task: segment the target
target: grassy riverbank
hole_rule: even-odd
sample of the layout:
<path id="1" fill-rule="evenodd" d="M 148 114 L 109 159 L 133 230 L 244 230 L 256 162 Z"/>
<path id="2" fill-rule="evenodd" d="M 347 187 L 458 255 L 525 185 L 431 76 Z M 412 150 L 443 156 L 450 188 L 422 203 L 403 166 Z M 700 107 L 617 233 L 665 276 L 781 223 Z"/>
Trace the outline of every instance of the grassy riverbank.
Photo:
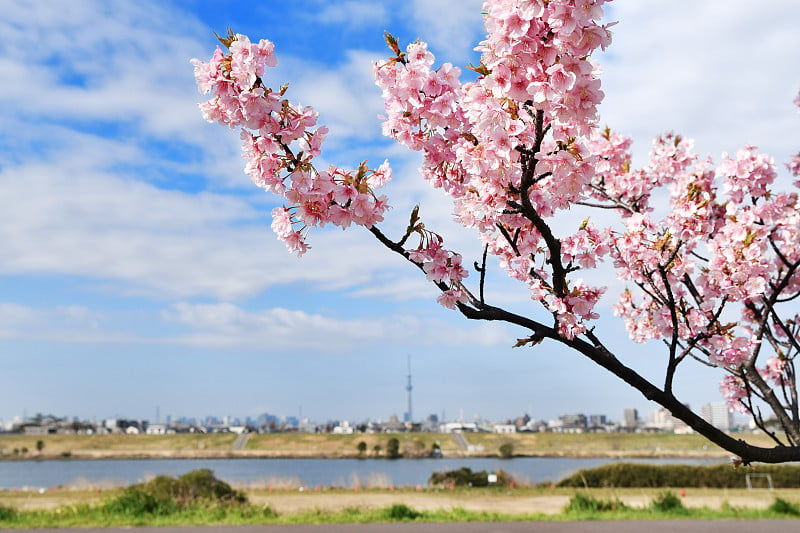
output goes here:
<path id="1" fill-rule="evenodd" d="M 632 488 L 573 488 L 554 485 L 523 487 L 517 485 L 482 487 L 457 485 L 395 488 L 349 489 L 328 487 L 284 489 L 235 487 L 215 477 L 212 470 L 194 470 L 175 478 L 161 476 L 132 486 L 100 490 L 68 489 L 0 491 L 0 528 L 40 528 L 269 524 L 312 524 L 414 521 L 426 522 L 596 520 L 641 520 L 683 518 L 706 519 L 783 519 L 800 517 L 800 489 L 784 489 Z M 684 478 L 673 478 L 684 485 L 699 474 L 684 472 Z M 584 477 L 592 477 L 593 471 L 585 471 Z"/>
<path id="2" fill-rule="evenodd" d="M 28 528 L 210 525 L 215 524 L 294 524 L 365 523 L 407 521 L 430 522 L 594 520 L 640 520 L 686 518 L 703 519 L 782 519 L 799 517 L 799 490 L 753 491 L 692 489 L 681 496 L 679 489 L 671 492 L 643 489 L 583 489 L 579 491 L 564 489 L 525 489 L 383 490 L 350 491 L 338 489 L 315 492 L 245 490 L 249 503 L 223 505 L 205 502 L 170 511 L 132 512 L 110 505 L 123 491 L 113 490 L 96 492 L 60 491 L 44 494 L 0 494 L 0 528 Z"/>
<path id="3" fill-rule="evenodd" d="M 0 459 L 113 458 L 199 458 L 232 457 L 338 458 L 353 457 L 384 457 L 389 438 L 399 439 L 399 451 L 405 457 L 424 456 L 437 443 L 444 457 L 482 457 L 499 456 L 501 445 L 510 444 L 514 456 L 594 457 L 661 457 L 728 458 L 729 454 L 698 435 L 648 434 L 578 434 L 532 433 L 505 435 L 483 434 L 465 434 L 470 448 L 460 449 L 452 435 L 424 433 L 394 434 L 363 434 L 345 435 L 296 433 L 292 434 L 251 434 L 243 450 L 233 450 L 235 434 L 118 435 L 32 435 L 0 434 Z M 741 438 L 755 444 L 770 446 L 767 436 L 743 434 Z M 357 449 L 360 442 L 364 442 L 367 450 L 361 455 Z M 41 441 L 41 451 L 37 450 L 37 441 Z"/>

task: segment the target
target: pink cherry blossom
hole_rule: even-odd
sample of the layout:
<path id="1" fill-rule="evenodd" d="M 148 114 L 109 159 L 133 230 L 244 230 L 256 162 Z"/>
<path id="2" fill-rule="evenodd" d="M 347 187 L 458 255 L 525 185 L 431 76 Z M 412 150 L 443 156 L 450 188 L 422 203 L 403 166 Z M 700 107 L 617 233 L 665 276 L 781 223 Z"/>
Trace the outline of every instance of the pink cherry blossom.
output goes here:
<path id="1" fill-rule="evenodd" d="M 696 154 L 693 140 L 668 131 L 654 140 L 647 162 L 634 166 L 631 138 L 601 126 L 598 108 L 604 96 L 599 69 L 591 54 L 610 45 L 612 24 L 602 24 L 604 0 L 485 0 L 483 8 L 486 37 L 476 49 L 482 56 L 469 81 L 461 82 L 461 69 L 446 62 L 439 65 L 424 40 L 410 43 L 403 49 L 392 35 L 386 37 L 392 56 L 373 65 L 372 73 L 384 100 L 383 133 L 409 149 L 421 152 L 421 176 L 452 201 L 454 219 L 475 233 L 490 259 L 474 265 L 480 274 L 477 292 L 466 285 L 469 273 L 460 254 L 444 246 L 444 238 L 422 224 L 417 205 L 396 242 L 377 229 L 389 210 L 388 196 L 380 192 L 393 178 L 388 160 L 376 168 L 364 161 L 354 169 L 317 167 L 328 132 L 313 107 L 293 103 L 268 70 L 277 64 L 273 43 L 229 32 L 208 62 L 192 60 L 199 91 L 212 96 L 199 106 L 205 119 L 240 131 L 245 172 L 256 185 L 281 197 L 283 205 L 272 210 L 274 232 L 292 253 L 305 254 L 310 233 L 329 224 L 345 229 L 354 224 L 369 229 L 385 245 L 414 264 L 439 290 L 438 303 L 473 318 L 496 320 L 501 314 L 484 301 L 485 268 L 497 263 L 522 289 L 550 323 L 505 319 L 534 330 L 530 343 L 546 338 L 588 351 L 613 367 L 618 361 L 593 330 L 603 310 L 606 288 L 585 282 L 597 268 L 605 276 L 612 268 L 622 288 L 611 308 L 636 344 L 656 340 L 666 351 L 666 378 L 660 390 L 669 399 L 677 367 L 695 359 L 723 374 L 719 390 L 732 407 L 755 415 L 761 424 L 761 403 L 778 416 L 794 443 L 800 442 L 800 423 L 793 430 L 790 413 L 797 409 L 794 359 L 800 351 L 800 317 L 790 314 L 800 295 L 800 179 L 789 192 L 777 190 L 781 173 L 772 158 L 749 144 L 718 161 Z M 790 175 L 800 178 L 800 152 L 786 163 Z"/>

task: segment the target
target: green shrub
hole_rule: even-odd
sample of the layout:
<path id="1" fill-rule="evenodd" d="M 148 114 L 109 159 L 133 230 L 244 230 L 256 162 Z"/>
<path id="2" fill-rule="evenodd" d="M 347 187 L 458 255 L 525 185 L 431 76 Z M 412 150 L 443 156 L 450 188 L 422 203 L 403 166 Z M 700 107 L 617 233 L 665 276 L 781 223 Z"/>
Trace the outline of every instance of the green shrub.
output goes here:
<path id="1" fill-rule="evenodd" d="M 486 471 L 472 472 L 471 468 L 463 467 L 461 469 L 442 472 L 434 472 L 429 479 L 429 484 L 436 486 L 458 486 L 485 487 L 489 485 L 488 478 L 488 474 Z M 502 470 L 496 471 L 497 479 L 496 486 L 508 486 L 514 482 L 514 478 Z"/>
<path id="2" fill-rule="evenodd" d="M 395 459 L 400 457 L 399 447 L 400 447 L 399 439 L 393 437 L 388 440 L 386 446 L 386 454 L 389 459 Z"/>
<path id="3" fill-rule="evenodd" d="M 244 494 L 231 488 L 229 484 L 216 478 L 211 470 L 202 469 L 189 472 L 177 478 L 161 475 L 147 482 L 127 487 L 121 495 L 107 503 L 105 507 L 107 511 L 129 515 L 153 515 L 160 516 L 167 515 L 199 503 L 236 504 L 247 503 Z"/>
<path id="4" fill-rule="evenodd" d="M 18 516 L 18 512 L 15 508 L 6 506 L 0 505 L 0 522 L 10 522 L 16 520 Z"/>
<path id="5" fill-rule="evenodd" d="M 514 444 L 511 442 L 506 442 L 499 447 L 498 451 L 501 458 L 509 458 L 513 457 L 514 449 Z"/>
<path id="6" fill-rule="evenodd" d="M 661 493 L 652 501 L 650 506 L 653 511 L 674 514 L 686 514 L 688 511 L 683 504 L 679 497 L 670 491 L 666 491 Z"/>
<path id="7" fill-rule="evenodd" d="M 207 469 L 201 469 L 186 473 L 177 479 L 173 494 L 179 502 L 194 502 L 200 500 L 204 500 L 225 503 L 246 503 L 246 496 L 240 491 L 235 490 L 227 483 L 216 478 L 211 470 Z"/>
<path id="8" fill-rule="evenodd" d="M 277 512 L 269 505 L 264 506 L 259 508 L 259 516 L 270 519 L 275 518 L 279 516 Z"/>
<path id="9" fill-rule="evenodd" d="M 768 510 L 774 513 L 783 515 L 800 516 L 800 509 L 795 505 L 780 498 L 776 498 L 774 502 L 770 506 Z"/>
<path id="10" fill-rule="evenodd" d="M 580 493 L 576 493 L 571 498 L 564 511 L 568 513 L 590 513 L 616 511 L 624 510 L 627 508 L 624 503 L 617 499 L 613 500 L 599 500 L 591 496 Z"/>
<path id="11" fill-rule="evenodd" d="M 411 508 L 404 504 L 394 504 L 390 507 L 384 509 L 382 514 L 386 520 L 397 521 L 411 521 L 416 519 L 421 516 L 421 513 Z"/>
<path id="12" fill-rule="evenodd" d="M 654 488 L 745 488 L 745 477 L 748 472 L 770 474 L 775 488 L 800 488 L 800 465 L 758 465 L 755 469 L 737 468 L 728 464 L 705 466 L 675 464 L 671 465 L 663 465 L 620 463 L 613 463 L 594 468 L 581 470 L 558 482 L 558 487 L 595 488 L 611 487 Z"/>
<path id="13" fill-rule="evenodd" d="M 145 492 L 140 486 L 130 486 L 125 489 L 123 493 L 105 505 L 105 509 L 108 513 L 135 516 L 149 515 L 158 516 L 165 516 L 174 513 L 177 509 L 175 502 L 170 498 L 160 498 L 150 493 Z"/>

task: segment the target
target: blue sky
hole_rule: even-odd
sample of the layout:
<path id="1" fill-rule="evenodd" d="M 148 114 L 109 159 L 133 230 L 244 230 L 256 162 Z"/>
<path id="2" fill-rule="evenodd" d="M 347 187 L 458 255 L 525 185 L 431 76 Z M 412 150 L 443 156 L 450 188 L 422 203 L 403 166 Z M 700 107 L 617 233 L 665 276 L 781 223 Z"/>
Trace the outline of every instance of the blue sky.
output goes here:
<path id="1" fill-rule="evenodd" d="M 433 302 L 436 294 L 411 267 L 377 246 L 366 231 L 325 230 L 311 236 L 312 250 L 300 260 L 286 252 L 268 227 L 275 200 L 252 186 L 242 170 L 237 134 L 201 120 L 190 58 L 208 59 L 225 28 L 274 41 L 279 61 L 274 84 L 291 81 L 290 97 L 316 107 L 331 131 L 324 159 L 343 165 L 389 158 L 396 172 L 388 193 L 395 207 L 383 228 L 399 232 L 415 202 L 421 202 L 424 219 L 471 263 L 480 251 L 471 234 L 451 223 L 448 203 L 416 176 L 420 158 L 380 136 L 382 100 L 370 77 L 370 62 L 387 55 L 381 34 L 387 28 L 405 43 L 421 36 L 438 58 L 462 66 L 479 59 L 472 49 L 481 37 L 480 1 L 467 0 L 235 2 L 223 1 L 50 2 L 0 0 L 0 213 L 0 420 L 38 412 L 86 418 L 176 416 L 304 415 L 314 420 L 383 418 L 404 413 L 406 358 L 412 356 L 415 419 L 431 414 L 500 419 L 525 413 L 548 420 L 564 412 L 604 413 L 618 420 L 624 407 L 653 410 L 635 391 L 570 353 L 548 343 L 533 349 L 511 349 L 520 332 L 497 325 L 473 324 Z M 642 164 L 653 137 L 669 128 L 696 139 L 696 150 L 715 157 L 751 142 L 773 155 L 780 164 L 800 148 L 800 117 L 790 104 L 799 87 L 800 5 L 790 0 L 765 3 L 679 0 L 662 3 L 619 0 L 609 9 L 608 20 L 618 20 L 611 49 L 598 58 L 604 70 L 603 122 L 635 138 L 636 163 Z M 634 346 L 608 311 L 597 327 L 621 355 L 648 375 L 658 376 L 658 346 Z M 686 401 L 696 406 L 719 399 L 715 374 L 687 368 L 679 376 Z M 536 312 L 518 286 L 496 274 L 487 287 L 492 302 L 524 312 Z M 603 273 L 613 293 L 621 285 Z"/>

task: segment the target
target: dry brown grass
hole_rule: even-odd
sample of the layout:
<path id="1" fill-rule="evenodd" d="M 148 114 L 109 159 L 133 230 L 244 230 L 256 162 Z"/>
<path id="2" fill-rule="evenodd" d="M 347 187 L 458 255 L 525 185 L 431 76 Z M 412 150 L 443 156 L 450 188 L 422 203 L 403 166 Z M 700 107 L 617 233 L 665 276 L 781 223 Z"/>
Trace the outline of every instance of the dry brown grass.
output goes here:
<path id="1" fill-rule="evenodd" d="M 75 457 L 139 456 L 184 456 L 226 453 L 231 450 L 236 434 L 187 434 L 165 435 L 126 435 L 122 434 L 102 435 L 31 435 L 1 434 L 0 439 L 0 455 L 7 457 L 39 457 L 50 458 L 68 455 Z M 45 444 L 40 454 L 36 450 L 36 443 L 40 440 Z M 26 454 L 21 453 L 22 448 L 29 450 Z"/>
<path id="2" fill-rule="evenodd" d="M 496 454 L 503 443 L 509 442 L 513 444 L 515 455 L 538 456 L 599 457 L 698 457 L 719 458 L 731 456 L 729 452 L 725 451 L 698 434 L 680 435 L 670 434 L 620 433 L 563 434 L 557 433 L 522 433 L 507 435 L 499 435 L 478 433 L 465 435 L 470 444 L 483 447 L 483 454 Z M 771 446 L 771 440 L 765 435 L 742 434 L 741 438 L 758 445 Z"/>
<path id="3" fill-rule="evenodd" d="M 75 458 L 132 457 L 309 457 L 331 458 L 358 456 L 357 444 L 362 441 L 367 445 L 366 457 L 375 456 L 374 446 L 380 446 L 380 455 L 384 455 L 389 438 L 399 438 L 401 453 L 406 456 L 418 456 L 429 452 L 434 443 L 438 443 L 445 457 L 481 456 L 497 456 L 501 445 L 508 442 L 512 444 L 515 455 L 534 456 L 613 457 L 692 457 L 725 458 L 730 454 L 698 435 L 644 434 L 581 434 L 527 433 L 504 435 L 479 433 L 464 434 L 471 446 L 471 451 L 460 451 L 452 435 L 424 433 L 398 434 L 360 434 L 346 435 L 292 433 L 288 434 L 251 434 L 244 451 L 231 451 L 236 434 L 123 435 L 24 435 L 0 434 L 0 457 L 9 458 L 33 457 L 52 458 L 68 455 Z M 766 436 L 742 434 L 743 439 L 765 446 L 771 445 Z M 45 443 L 41 455 L 35 450 L 38 439 Z M 29 451 L 25 455 L 20 452 L 24 447 Z"/>
<path id="4" fill-rule="evenodd" d="M 576 491 L 572 489 L 521 488 L 512 490 L 465 489 L 447 490 L 399 490 L 377 489 L 356 491 L 341 489 L 314 491 L 251 489 L 246 491 L 249 502 L 259 505 L 268 505 L 281 514 L 293 514 L 312 510 L 337 511 L 355 507 L 366 509 L 384 508 L 396 504 L 405 504 L 417 510 L 428 510 L 462 508 L 468 510 L 517 514 L 539 512 L 547 514 L 559 514 Z M 765 509 L 777 498 L 795 502 L 800 501 L 800 489 L 759 490 L 687 489 L 681 499 L 686 507 L 720 509 L 727 505 L 739 508 Z M 0 490 L 0 505 L 11 506 L 20 509 L 48 509 L 77 504 L 98 504 L 115 496 L 119 489 L 97 490 L 56 489 L 41 494 L 35 491 L 14 492 Z M 582 489 L 577 491 L 601 500 L 620 500 L 630 507 L 646 507 L 659 493 L 661 489 Z M 681 489 L 673 489 L 674 493 L 681 494 Z"/>
<path id="5" fill-rule="evenodd" d="M 358 457 L 358 443 L 363 441 L 366 445 L 365 457 L 375 457 L 375 445 L 380 446 L 379 456 L 384 456 L 389 438 L 397 438 L 400 442 L 400 452 L 407 456 L 417 456 L 429 451 L 435 442 L 439 443 L 443 453 L 449 456 L 454 456 L 457 448 L 452 436 L 447 434 L 406 433 L 402 434 L 361 434 L 345 435 L 323 434 L 262 434 L 252 435 L 247 444 L 246 453 L 267 456 L 328 457 Z"/>

